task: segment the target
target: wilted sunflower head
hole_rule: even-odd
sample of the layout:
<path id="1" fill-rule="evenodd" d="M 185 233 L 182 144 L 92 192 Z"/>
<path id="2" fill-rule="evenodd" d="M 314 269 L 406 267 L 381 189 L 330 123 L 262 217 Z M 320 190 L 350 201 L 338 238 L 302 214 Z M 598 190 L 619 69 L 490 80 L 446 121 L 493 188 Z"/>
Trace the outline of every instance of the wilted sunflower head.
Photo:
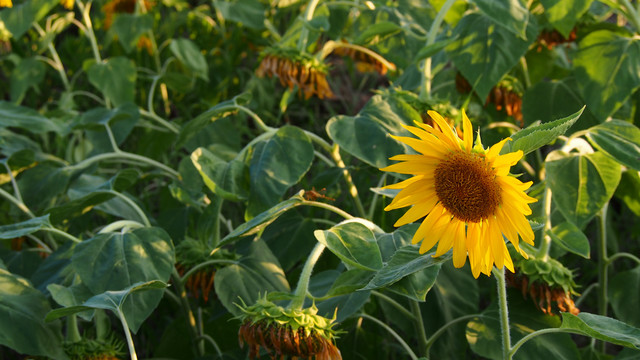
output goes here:
<path id="1" fill-rule="evenodd" d="M 500 155 L 501 150 L 508 138 L 487 149 L 482 146 L 479 134 L 474 145 L 472 126 L 463 110 L 463 136 L 459 137 L 455 130 L 436 111 L 428 111 L 436 126 L 416 122 L 416 126 L 403 126 L 416 137 L 391 136 L 395 139 L 410 146 L 418 154 L 400 154 L 389 159 L 401 161 L 380 170 L 413 175 L 408 179 L 384 188 L 401 190 L 384 210 L 412 207 L 393 225 L 401 226 L 424 218 L 413 237 L 413 244 L 421 242 L 420 252 L 425 253 L 438 243 L 435 256 L 441 256 L 453 247 L 453 262 L 456 267 L 463 267 L 468 255 L 473 275 L 477 278 L 481 272 L 489 275 L 494 264 L 498 268 L 505 266 L 513 272 L 513 264 L 504 240 L 508 239 L 522 256 L 528 256 L 519 246 L 519 238 L 533 245 L 534 234 L 525 216 L 531 214 L 528 204 L 537 201 L 525 193 L 532 183 L 523 183 L 509 174 L 510 168 L 522 158 L 524 152 L 520 151 Z"/>
<path id="2" fill-rule="evenodd" d="M 238 306 L 244 313 L 238 317 L 242 323 L 239 332 L 239 340 L 241 347 L 246 343 L 250 349 L 250 357 L 253 359 L 259 356 L 260 347 L 264 348 L 273 359 L 286 357 L 322 360 L 342 360 L 339 349 L 335 345 L 336 331 L 332 329 L 336 317 L 330 319 L 317 315 L 317 308 L 313 306 L 305 309 L 285 309 L 269 301 L 266 296 L 259 299 L 254 305 L 248 306 L 244 304 Z"/>
<path id="3" fill-rule="evenodd" d="M 552 315 L 558 311 L 569 312 L 576 315 L 581 311 L 576 306 L 571 295 L 579 295 L 576 289 L 577 286 L 573 279 L 573 272 L 556 260 L 551 258 L 537 259 L 539 258 L 530 258 L 516 260 L 515 266 L 516 270 L 515 274 L 510 274 L 507 278 L 508 285 L 521 290 L 524 297 L 530 296 L 537 308 L 546 314 Z"/>
<path id="4" fill-rule="evenodd" d="M 299 91 L 304 94 L 305 100 L 314 95 L 321 99 L 328 98 L 332 98 L 334 95 L 330 88 L 326 78 L 328 71 L 328 66 L 311 55 L 298 51 L 297 49 L 267 48 L 262 52 L 260 65 L 256 73 L 259 77 L 269 76 L 268 77 L 277 76 L 282 86 L 292 89 L 297 86 Z"/>

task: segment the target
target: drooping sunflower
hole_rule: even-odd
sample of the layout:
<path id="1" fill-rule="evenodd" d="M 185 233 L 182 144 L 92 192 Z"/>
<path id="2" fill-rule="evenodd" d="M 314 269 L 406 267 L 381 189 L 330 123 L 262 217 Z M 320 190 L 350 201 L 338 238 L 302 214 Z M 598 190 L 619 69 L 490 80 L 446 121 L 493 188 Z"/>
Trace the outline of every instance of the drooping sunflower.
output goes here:
<path id="1" fill-rule="evenodd" d="M 434 256 L 441 256 L 453 247 L 453 265 L 459 268 L 464 265 L 468 255 L 473 275 L 477 278 L 481 272 L 489 276 L 494 263 L 497 268 L 507 267 L 513 273 L 513 264 L 504 239 L 508 239 L 522 256 L 528 257 L 519 245 L 519 238 L 533 246 L 534 234 L 526 218 L 532 212 L 528 204 L 537 201 L 525 193 L 533 182 L 524 183 L 509 174 L 510 167 L 516 164 L 523 156 L 522 150 L 500 155 L 500 151 L 509 138 L 503 140 L 488 149 L 483 149 L 479 134 L 474 147 L 472 125 L 463 110 L 463 133 L 461 138 L 436 111 L 427 111 L 437 126 L 432 126 L 416 122 L 417 126 L 403 126 L 418 138 L 393 136 L 397 140 L 413 148 L 418 154 L 400 154 L 389 159 L 401 161 L 380 170 L 413 175 L 410 179 L 385 187 L 389 189 L 402 189 L 384 210 L 412 207 L 393 225 L 397 227 L 411 223 L 425 217 L 412 239 L 413 245 L 421 242 L 420 253 L 425 253 L 438 243 Z"/>

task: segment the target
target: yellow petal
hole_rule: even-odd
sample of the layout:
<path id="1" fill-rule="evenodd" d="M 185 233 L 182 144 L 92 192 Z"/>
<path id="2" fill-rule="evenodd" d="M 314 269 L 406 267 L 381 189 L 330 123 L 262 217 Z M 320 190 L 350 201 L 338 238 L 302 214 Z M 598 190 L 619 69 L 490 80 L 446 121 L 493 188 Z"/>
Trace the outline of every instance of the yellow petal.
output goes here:
<path id="1" fill-rule="evenodd" d="M 453 254 L 453 263 L 456 268 L 460 268 L 465 264 L 467 256 L 466 240 L 465 227 L 465 223 L 461 221 L 458 221 L 455 238 L 454 237 Z"/>
<path id="2" fill-rule="evenodd" d="M 433 209 L 437 201 L 437 197 L 433 197 L 432 201 L 426 202 L 421 202 L 415 205 L 406 212 L 394 225 L 395 227 L 399 227 L 417 220 L 428 215 Z"/>
<path id="3" fill-rule="evenodd" d="M 463 137 L 465 150 L 468 154 L 471 150 L 473 146 L 473 130 L 472 125 L 463 108 L 462 112 L 463 124 Z"/>

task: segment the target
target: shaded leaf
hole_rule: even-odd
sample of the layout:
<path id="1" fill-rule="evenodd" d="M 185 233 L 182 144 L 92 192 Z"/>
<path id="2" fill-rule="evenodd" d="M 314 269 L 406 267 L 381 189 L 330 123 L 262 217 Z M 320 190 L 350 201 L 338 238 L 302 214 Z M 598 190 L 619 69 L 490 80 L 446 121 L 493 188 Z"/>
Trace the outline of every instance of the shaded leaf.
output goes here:
<path id="1" fill-rule="evenodd" d="M 141 35 L 153 28 L 153 19 L 149 14 L 138 15 L 126 13 L 120 13 L 115 18 L 111 27 L 118 37 L 118 39 L 126 51 L 128 53 L 132 51 L 136 46 Z"/>
<path id="2" fill-rule="evenodd" d="M 590 313 L 581 312 L 577 316 L 569 313 L 562 313 L 562 324 L 560 328 L 571 329 L 588 336 L 615 344 L 640 350 L 640 329 L 637 328 L 615 319 Z"/>
<path id="3" fill-rule="evenodd" d="M 474 0 L 474 2 L 482 12 L 493 20 L 497 24 L 521 38 L 526 40 L 527 38 L 526 30 L 529 22 L 529 11 L 521 4 L 519 0 Z"/>
<path id="4" fill-rule="evenodd" d="M 36 87 L 41 83 L 44 78 L 45 72 L 45 66 L 41 61 L 35 58 L 26 58 L 21 60 L 11 73 L 10 84 L 10 92 L 11 100 L 17 104 L 21 103 L 27 90 L 32 87 Z"/>
<path id="5" fill-rule="evenodd" d="M 373 232 L 363 224 L 356 222 L 344 222 L 326 230 L 315 230 L 314 235 L 318 241 L 324 245 L 350 267 L 356 267 L 365 270 L 374 270 L 381 269 L 383 265 L 381 255 Z"/>
<path id="6" fill-rule="evenodd" d="M 589 129 L 587 137 L 594 147 L 606 153 L 624 165 L 635 170 L 640 171 L 640 129 L 630 123 L 619 120 L 611 120 Z"/>
<path id="7" fill-rule="evenodd" d="M 553 243 L 568 251 L 588 259 L 590 258 L 590 247 L 589 240 L 580 229 L 570 222 L 563 222 L 546 232 L 553 239 Z"/>
<path id="8" fill-rule="evenodd" d="M 634 267 L 634 269 L 617 273 L 610 281 L 608 288 L 608 297 L 615 314 L 618 319 L 622 319 L 631 326 L 640 327 L 640 308 L 636 306 L 630 306 L 630 304 L 636 304 L 640 303 L 640 266 Z"/>
<path id="9" fill-rule="evenodd" d="M 129 102 L 133 102 L 134 98 L 137 73 L 134 62 L 127 58 L 119 56 L 105 60 L 101 63 L 93 63 L 87 70 L 88 80 L 110 100 L 117 106 Z"/>
<path id="10" fill-rule="evenodd" d="M 220 12 L 224 19 L 234 21 L 250 28 L 259 30 L 264 28 L 264 24 L 265 16 L 264 17 L 265 8 L 263 4 L 256 0 L 241 0 L 232 1 L 214 0 L 213 3 L 216 10 Z"/>
<path id="11" fill-rule="evenodd" d="M 240 159 L 234 159 L 230 161 L 225 161 L 212 152 L 204 148 L 197 148 L 191 155 L 191 161 L 201 176 L 205 184 L 213 193 L 218 195 L 227 200 L 234 201 L 246 200 L 248 196 L 249 180 L 249 170 L 246 164 Z"/>
<path id="12" fill-rule="evenodd" d="M 10 103 L 11 102 L 0 101 L 0 127 L 13 127 L 23 129 L 35 134 L 38 134 L 46 132 L 62 132 L 62 127 L 45 117 L 41 115 L 35 110 Z"/>
<path id="13" fill-rule="evenodd" d="M 208 82 L 209 81 L 208 74 L 209 71 L 207 61 L 196 44 L 192 41 L 186 38 L 181 38 L 177 39 L 173 39 L 170 44 L 169 48 L 179 61 L 197 76 Z"/>
<path id="14" fill-rule="evenodd" d="M 33 233 L 42 229 L 53 228 L 49 220 L 49 214 L 43 216 L 30 219 L 22 222 L 1 226 L 0 227 L 0 239 L 11 239 L 21 237 Z"/>

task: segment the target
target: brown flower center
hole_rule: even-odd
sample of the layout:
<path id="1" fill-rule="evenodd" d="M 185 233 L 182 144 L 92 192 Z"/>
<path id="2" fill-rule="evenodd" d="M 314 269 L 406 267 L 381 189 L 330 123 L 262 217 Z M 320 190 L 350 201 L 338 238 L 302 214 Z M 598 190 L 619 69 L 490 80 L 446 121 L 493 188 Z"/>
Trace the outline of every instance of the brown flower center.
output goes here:
<path id="1" fill-rule="evenodd" d="M 484 156 L 475 153 L 470 154 L 461 151 L 449 154 L 445 160 L 436 167 L 435 174 L 435 191 L 443 206 L 457 218 L 466 222 L 478 222 L 494 214 L 501 201 L 500 187 L 495 178 L 495 172 L 486 162 Z"/>

